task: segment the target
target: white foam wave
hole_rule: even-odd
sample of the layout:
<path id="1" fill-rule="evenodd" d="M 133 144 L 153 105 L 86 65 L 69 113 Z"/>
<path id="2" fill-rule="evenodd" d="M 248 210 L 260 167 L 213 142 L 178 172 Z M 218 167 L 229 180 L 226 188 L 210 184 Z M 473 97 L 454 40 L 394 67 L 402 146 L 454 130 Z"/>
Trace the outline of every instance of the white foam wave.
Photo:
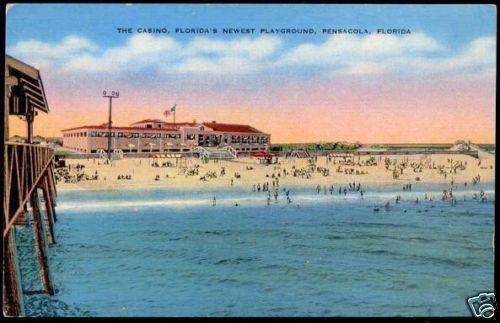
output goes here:
<path id="1" fill-rule="evenodd" d="M 90 201 L 84 204 L 81 202 L 63 202 L 58 204 L 57 211 L 67 211 L 76 210 L 81 211 L 125 209 L 158 208 L 198 207 L 211 206 L 213 196 L 202 196 L 197 198 L 183 199 L 145 200 L 119 200 L 97 201 Z M 361 200 L 360 194 L 351 192 L 346 195 L 331 194 L 325 194 L 322 192 L 319 194 L 304 193 L 292 194 L 290 196 L 293 204 L 315 204 L 332 202 L 339 203 L 351 203 L 356 200 Z M 267 204 L 267 195 L 260 193 L 249 193 L 250 197 L 246 195 L 226 197 L 216 197 L 216 206 L 233 206 L 237 203 L 242 206 L 254 206 Z M 370 192 L 364 194 L 363 201 L 367 202 L 372 201 L 376 203 L 394 199 L 396 195 L 401 195 L 403 201 L 408 200 L 423 199 L 424 192 Z M 465 195 L 470 199 L 474 193 L 478 193 L 477 189 L 454 193 L 458 200 Z M 428 197 L 438 201 L 441 197 L 441 192 L 426 193 Z M 280 193 L 278 200 L 278 204 L 288 204 L 284 194 Z M 486 190 L 485 193 L 489 199 L 494 198 L 494 190 Z M 271 204 L 276 204 L 273 196 L 271 196 Z"/>

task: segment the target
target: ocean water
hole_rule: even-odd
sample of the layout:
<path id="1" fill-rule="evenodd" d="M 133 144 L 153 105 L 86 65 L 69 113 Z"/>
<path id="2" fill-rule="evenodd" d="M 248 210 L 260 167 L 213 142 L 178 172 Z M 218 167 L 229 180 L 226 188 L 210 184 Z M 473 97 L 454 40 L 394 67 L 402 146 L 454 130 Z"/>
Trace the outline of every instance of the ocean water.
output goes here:
<path id="1" fill-rule="evenodd" d="M 413 192 L 403 192 L 400 186 L 367 187 L 364 198 L 353 192 L 346 195 L 316 193 L 314 186 L 290 189 L 291 203 L 287 203 L 282 191 L 276 204 L 273 198 L 267 206 L 267 193 L 256 193 L 242 189 L 177 191 L 162 189 L 70 192 L 60 192 L 58 198 L 56 232 L 57 244 L 49 248 L 51 274 L 56 291 L 55 296 L 27 295 L 23 298 L 26 316 L 471 316 L 465 298 L 493 289 L 494 255 L 492 243 L 494 223 L 494 184 L 456 188 L 457 205 L 439 200 L 443 186 L 414 186 Z M 41 289 L 32 246 L 32 228 L 15 229 L 20 260 L 23 289 L 30 292 Z M 380 206 L 398 194 L 404 199 L 400 204 L 374 211 L 374 206 Z M 485 190 L 489 201 L 482 203 L 470 197 L 481 189 Z M 425 191 L 434 201 L 423 201 Z M 217 197 L 217 206 L 211 206 L 213 196 Z"/>

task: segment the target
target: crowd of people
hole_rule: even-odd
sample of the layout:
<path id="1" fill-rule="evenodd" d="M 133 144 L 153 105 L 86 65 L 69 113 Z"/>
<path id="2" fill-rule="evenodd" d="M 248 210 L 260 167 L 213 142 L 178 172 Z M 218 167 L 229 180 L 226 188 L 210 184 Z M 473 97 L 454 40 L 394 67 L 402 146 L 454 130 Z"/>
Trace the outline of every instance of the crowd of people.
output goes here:
<path id="1" fill-rule="evenodd" d="M 79 163 L 75 165 L 68 164 L 67 166 L 59 167 L 55 168 L 54 175 L 56 182 L 57 183 L 61 182 L 66 183 L 77 183 L 83 181 L 99 180 L 99 175 L 97 169 L 94 174 L 87 174 L 85 171 L 85 165 Z"/>

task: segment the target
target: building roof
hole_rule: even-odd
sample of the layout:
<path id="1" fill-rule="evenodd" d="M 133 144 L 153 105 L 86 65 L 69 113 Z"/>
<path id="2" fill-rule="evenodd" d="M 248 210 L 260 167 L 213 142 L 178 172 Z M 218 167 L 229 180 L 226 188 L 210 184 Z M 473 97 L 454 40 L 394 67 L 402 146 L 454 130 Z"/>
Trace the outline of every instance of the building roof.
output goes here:
<path id="1" fill-rule="evenodd" d="M 23 62 L 8 55 L 5 55 L 5 60 L 6 76 L 12 76 L 17 78 L 19 84 L 24 91 L 28 104 L 33 108 L 48 113 L 49 109 L 41 77 L 39 71 L 35 68 Z"/>
<path id="2" fill-rule="evenodd" d="M 111 129 L 114 130 L 131 130 L 150 131 L 159 132 L 166 131 L 177 131 L 177 129 L 172 127 L 166 128 L 155 128 L 133 127 L 122 127 L 112 126 Z M 70 128 L 60 130 L 63 132 L 76 130 L 95 129 L 101 129 L 105 130 L 109 129 L 107 124 L 102 124 L 100 125 L 87 125 Z"/>
<path id="3" fill-rule="evenodd" d="M 144 123 L 152 122 L 166 124 L 166 122 L 159 119 L 145 119 L 137 122 L 135 122 L 130 125 L 134 125 Z"/>
<path id="4" fill-rule="evenodd" d="M 188 126 L 192 127 L 194 126 L 198 126 L 201 125 L 195 122 L 184 122 L 168 123 L 167 122 L 164 124 L 171 126 Z"/>
<path id="5" fill-rule="evenodd" d="M 248 125 L 233 124 L 229 124 L 213 122 L 204 122 L 203 125 L 212 129 L 215 131 L 226 132 L 231 132 L 250 133 L 262 133 L 262 132 Z"/>
<path id="6" fill-rule="evenodd" d="M 132 123 L 130 127 L 119 127 L 113 126 L 112 129 L 117 130 L 138 130 L 145 131 L 143 130 L 152 131 L 174 131 L 178 130 L 178 127 L 183 127 L 204 126 L 208 128 L 212 129 L 217 132 L 225 132 L 248 133 L 262 134 L 262 132 L 248 125 L 235 124 L 231 124 L 212 122 L 204 122 L 200 124 L 195 122 L 180 122 L 172 123 L 164 122 L 158 119 L 146 119 L 138 122 Z M 88 125 L 70 128 L 61 130 L 62 132 L 82 129 L 108 129 L 108 123 L 104 123 L 100 125 Z M 161 122 L 166 128 L 153 128 L 136 127 L 132 126 L 135 125 L 149 122 Z"/>

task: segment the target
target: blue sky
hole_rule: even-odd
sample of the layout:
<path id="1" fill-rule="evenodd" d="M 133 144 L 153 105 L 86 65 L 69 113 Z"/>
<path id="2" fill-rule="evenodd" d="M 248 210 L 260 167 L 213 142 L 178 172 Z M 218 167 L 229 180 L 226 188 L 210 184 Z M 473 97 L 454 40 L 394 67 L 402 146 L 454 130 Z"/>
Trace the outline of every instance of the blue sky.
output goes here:
<path id="1" fill-rule="evenodd" d="M 496 31 L 496 8 L 491 5 L 323 5 L 138 5 L 127 6 L 120 4 L 92 5 L 24 4 L 12 8 L 7 15 L 7 46 L 14 45 L 17 41 L 33 38 L 45 41 L 57 41 L 68 34 L 76 34 L 90 38 L 99 44 L 118 45 L 125 36 L 117 36 L 115 27 L 166 27 L 172 29 L 176 27 L 246 27 L 253 28 L 310 27 L 320 29 L 325 27 L 360 28 L 409 28 L 413 31 L 431 34 L 441 41 L 453 45 L 460 45 L 480 35 L 494 35 Z M 284 36 L 291 46 L 301 41 L 300 36 Z M 328 36 L 319 34 L 315 37 L 319 42 Z M 233 36 L 224 35 L 219 37 L 228 39 Z M 193 36 L 180 36 L 188 39 Z"/>
<path id="2" fill-rule="evenodd" d="M 271 70 L 282 77 L 289 77 L 291 72 L 300 77 L 319 74 L 379 74 L 390 70 L 405 74 L 412 70 L 435 71 L 447 66 L 477 71 L 485 66 L 472 61 L 492 62 L 492 58 L 476 59 L 478 50 L 491 51 L 495 35 L 496 7 L 489 5 L 256 5 L 139 5 L 110 4 L 102 5 L 25 4 L 13 6 L 7 14 L 7 52 L 47 69 L 51 64 L 67 71 L 109 73 L 120 72 L 122 77 L 128 73 L 143 70 L 159 75 L 248 75 Z M 315 28 L 315 35 L 287 34 L 260 34 L 261 28 Z M 358 28 L 369 31 L 371 35 L 356 35 L 338 36 L 321 33 L 324 28 Z M 218 34 L 177 34 L 174 29 L 191 27 L 218 28 Z M 256 28 L 254 35 L 229 35 L 221 33 L 222 28 Z M 377 29 L 409 29 L 412 35 L 377 35 Z M 139 28 L 168 28 L 169 34 L 140 34 L 135 31 Z M 134 29 L 134 34 L 121 34 L 116 31 L 118 27 Z"/>
<path id="3" fill-rule="evenodd" d="M 328 138 L 352 138 L 351 128 L 341 129 L 340 122 L 332 123 L 341 116 L 346 124 L 364 124 L 364 129 L 376 126 L 385 115 L 398 115 L 401 124 L 375 139 L 364 133 L 357 135 L 359 140 L 415 141 L 423 133 L 416 127 L 412 133 L 405 125 L 412 121 L 419 110 L 423 128 L 446 129 L 450 115 L 464 121 L 475 117 L 477 126 L 474 130 L 461 120 L 447 138 L 427 132 L 428 141 L 451 140 L 463 133 L 473 140 L 491 141 L 494 136 L 496 58 L 496 6 L 490 5 L 151 5 L 107 4 L 103 5 L 25 4 L 12 7 L 7 13 L 7 53 L 37 67 L 42 72 L 52 111 L 60 113 L 60 124 L 53 127 L 63 127 L 63 113 L 86 111 L 87 123 L 100 116 L 98 93 L 104 88 L 118 88 L 124 95 L 119 99 L 123 109 L 146 118 L 148 110 L 161 111 L 162 106 L 177 103 L 186 118 L 210 119 L 216 116 L 232 122 L 248 122 L 249 115 L 255 125 L 275 134 L 275 138 L 283 140 L 316 140 Z M 282 112 L 297 115 L 296 121 L 308 126 L 310 133 L 290 135 L 290 127 L 280 122 Z M 260 28 L 314 28 L 317 33 L 313 35 L 261 34 Z M 328 35 L 321 32 L 323 28 L 366 28 L 371 34 Z M 174 28 L 219 28 L 219 34 L 175 34 Z M 254 35 L 229 35 L 220 33 L 222 28 L 256 28 Z M 170 34 L 147 34 L 134 32 L 138 28 L 169 28 Z M 411 34 L 396 35 L 378 34 L 377 29 L 410 29 Z M 133 34 L 118 34 L 118 27 L 134 29 Z M 318 118 L 303 119 L 303 111 L 309 111 Z M 398 92 L 400 87 L 406 87 L 407 94 Z M 367 110 L 373 113 L 368 119 Z M 436 112 L 443 115 L 437 119 Z M 233 113 L 236 106 L 239 113 Z"/>

